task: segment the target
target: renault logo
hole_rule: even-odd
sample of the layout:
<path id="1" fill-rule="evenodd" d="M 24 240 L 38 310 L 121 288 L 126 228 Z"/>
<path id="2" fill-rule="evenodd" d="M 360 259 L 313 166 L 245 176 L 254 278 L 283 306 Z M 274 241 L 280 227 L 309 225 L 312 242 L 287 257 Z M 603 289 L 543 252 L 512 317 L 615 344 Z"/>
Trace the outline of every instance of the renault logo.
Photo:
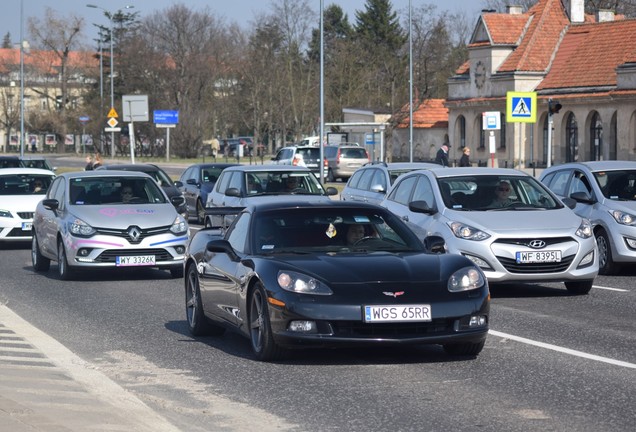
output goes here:
<path id="1" fill-rule="evenodd" d="M 141 234 L 141 230 L 137 227 L 135 226 L 128 228 L 128 234 L 131 239 L 133 242 L 137 242 L 139 239 Z"/>
<path id="2" fill-rule="evenodd" d="M 536 239 L 531 241 L 528 244 L 529 247 L 536 249 L 540 249 L 545 247 L 546 245 L 545 241 Z"/>

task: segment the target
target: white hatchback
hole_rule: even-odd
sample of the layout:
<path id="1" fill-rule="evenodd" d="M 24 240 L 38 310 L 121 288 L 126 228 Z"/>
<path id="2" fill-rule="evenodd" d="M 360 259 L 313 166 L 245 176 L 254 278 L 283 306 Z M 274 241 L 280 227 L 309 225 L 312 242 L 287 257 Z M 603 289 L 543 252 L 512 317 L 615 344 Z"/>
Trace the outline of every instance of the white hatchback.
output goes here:
<path id="1" fill-rule="evenodd" d="M 0 170 L 0 241 L 17 241 L 32 240 L 32 229 L 33 215 L 37 205 L 44 197 L 55 175 L 52 171 L 32 168 L 5 168 Z"/>

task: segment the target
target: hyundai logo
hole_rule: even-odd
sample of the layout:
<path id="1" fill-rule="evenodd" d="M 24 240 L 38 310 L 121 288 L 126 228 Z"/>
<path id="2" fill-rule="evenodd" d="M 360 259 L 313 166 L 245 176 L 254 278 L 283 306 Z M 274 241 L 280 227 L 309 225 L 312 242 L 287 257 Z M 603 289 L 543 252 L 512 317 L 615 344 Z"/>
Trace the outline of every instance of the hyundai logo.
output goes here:
<path id="1" fill-rule="evenodd" d="M 528 244 L 529 247 L 536 249 L 540 249 L 545 247 L 546 246 L 546 242 L 542 240 L 538 240 L 537 239 L 530 241 Z"/>
<path id="2" fill-rule="evenodd" d="M 131 239 L 133 242 L 137 242 L 139 239 L 141 234 L 141 230 L 137 227 L 135 226 L 128 228 L 128 234 Z"/>

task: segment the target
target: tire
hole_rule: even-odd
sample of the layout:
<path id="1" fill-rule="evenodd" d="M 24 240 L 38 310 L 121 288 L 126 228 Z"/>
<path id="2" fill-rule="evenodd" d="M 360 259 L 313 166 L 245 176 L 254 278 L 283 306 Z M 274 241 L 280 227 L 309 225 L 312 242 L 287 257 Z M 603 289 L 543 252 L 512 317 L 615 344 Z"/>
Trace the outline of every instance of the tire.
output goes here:
<path id="1" fill-rule="evenodd" d="M 485 340 L 480 342 L 476 343 L 465 342 L 467 343 L 459 343 L 447 344 L 443 345 L 443 349 L 447 354 L 455 356 L 477 356 L 482 350 L 485 344 Z"/>
<path id="2" fill-rule="evenodd" d="M 273 338 L 267 302 L 267 295 L 264 288 L 260 282 L 257 282 L 251 294 L 249 302 L 249 323 L 250 339 L 252 350 L 257 359 L 261 361 L 271 361 L 283 359 L 286 354 L 286 350 L 277 345 Z"/>
<path id="3" fill-rule="evenodd" d="M 32 242 L 31 254 L 33 269 L 39 272 L 45 272 L 49 270 L 50 266 L 50 260 L 42 255 L 39 249 L 39 244 L 35 235 L 33 233 Z"/>
<path id="4" fill-rule="evenodd" d="M 594 280 L 588 281 L 565 282 L 565 286 L 568 291 L 573 294 L 583 295 L 588 294 L 592 287 Z"/>
<path id="5" fill-rule="evenodd" d="M 327 182 L 335 182 L 336 180 L 333 175 L 333 173 L 332 169 L 328 169 L 327 180 Z"/>
<path id="6" fill-rule="evenodd" d="M 72 280 L 75 272 L 72 270 L 68 263 L 67 257 L 63 243 L 60 239 L 58 242 L 58 258 L 57 260 L 58 274 L 61 280 Z"/>
<path id="7" fill-rule="evenodd" d="M 599 229 L 596 234 L 596 239 L 598 248 L 599 270 L 599 274 L 604 275 L 609 275 L 613 274 L 618 271 L 618 266 L 614 264 L 611 250 L 611 245 L 607 233 L 603 229 Z"/>
<path id="8" fill-rule="evenodd" d="M 197 199 L 196 208 L 196 220 L 197 224 L 203 225 L 205 221 L 205 209 L 203 204 L 200 199 Z"/>
<path id="9" fill-rule="evenodd" d="M 186 315 L 189 331 L 194 336 L 216 335 L 217 336 L 221 335 L 225 332 L 224 328 L 213 324 L 205 317 L 201 297 L 198 276 L 195 265 L 193 264 L 188 267 L 186 280 L 185 281 L 185 297 Z"/>
<path id="10" fill-rule="evenodd" d="M 175 278 L 180 279 L 178 278 L 183 278 L 184 274 L 184 271 L 182 266 L 178 266 L 180 267 L 174 267 L 169 270 L 172 277 Z"/>

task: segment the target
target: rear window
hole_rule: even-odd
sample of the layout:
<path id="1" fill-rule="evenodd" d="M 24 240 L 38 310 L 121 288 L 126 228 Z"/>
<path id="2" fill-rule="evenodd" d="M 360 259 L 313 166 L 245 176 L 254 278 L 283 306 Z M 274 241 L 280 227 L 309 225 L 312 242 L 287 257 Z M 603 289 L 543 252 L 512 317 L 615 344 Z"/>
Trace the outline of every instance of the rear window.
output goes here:
<path id="1" fill-rule="evenodd" d="M 320 158 L 320 148 L 306 148 L 302 149 L 298 149 L 298 153 L 302 155 L 304 160 L 312 159 L 315 160 L 319 160 Z"/>
<path id="2" fill-rule="evenodd" d="M 341 149 L 341 157 L 349 158 L 354 159 L 365 159 L 368 157 L 365 149 L 361 148 L 348 148 L 346 149 Z"/>

